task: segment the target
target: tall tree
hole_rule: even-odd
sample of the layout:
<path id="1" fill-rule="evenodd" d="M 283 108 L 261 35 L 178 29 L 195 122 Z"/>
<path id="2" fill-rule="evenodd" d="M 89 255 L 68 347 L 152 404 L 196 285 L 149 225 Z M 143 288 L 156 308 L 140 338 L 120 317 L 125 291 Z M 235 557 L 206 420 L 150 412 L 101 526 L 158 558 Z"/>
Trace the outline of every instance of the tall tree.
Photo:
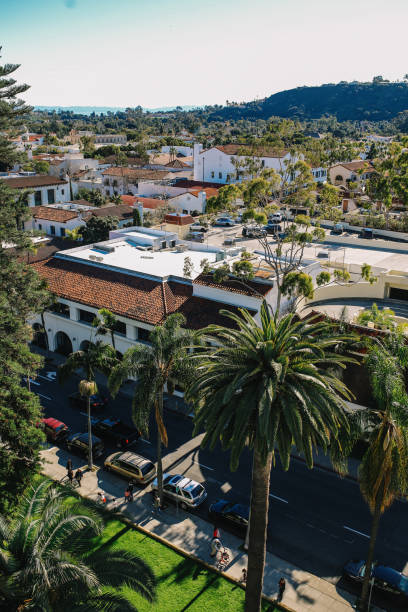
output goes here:
<path id="1" fill-rule="evenodd" d="M 25 255 L 34 248 L 30 237 L 22 230 L 24 221 L 29 217 L 25 192 L 18 196 L 0 179 L 0 435 L 2 442 L 0 446 L 0 486 L 3 493 L 0 502 L 3 509 L 8 508 L 27 485 L 40 466 L 39 452 L 43 435 L 35 426 L 40 420 L 42 413 L 38 397 L 20 386 L 23 377 L 35 376 L 42 361 L 40 357 L 31 353 L 28 347 L 32 334 L 26 321 L 36 313 L 40 313 L 51 300 L 44 284 L 32 268 L 24 263 Z M 28 109 L 17 96 L 29 87 L 25 85 L 19 86 L 10 75 L 17 69 L 18 65 L 8 64 L 0 68 L 0 168 L 7 168 L 17 160 L 16 153 L 7 138 L 16 130 Z"/>
<path id="2" fill-rule="evenodd" d="M 193 334 L 181 326 L 186 323 L 184 317 L 180 314 L 171 314 L 162 325 L 157 326 L 150 332 L 149 344 L 139 344 L 131 348 L 124 354 L 123 359 L 113 370 L 109 379 L 109 386 L 112 394 L 115 395 L 124 381 L 130 377 L 136 378 L 137 382 L 132 403 L 132 417 L 135 424 L 141 432 L 148 436 L 150 414 L 154 413 L 157 429 L 157 474 L 159 499 L 162 504 L 163 488 L 162 445 L 167 446 L 168 438 L 163 416 L 163 395 L 166 388 L 168 392 L 172 392 L 176 383 L 183 385 L 189 382 L 192 374 L 191 359 L 188 353 L 188 349 L 193 343 Z"/>
<path id="3" fill-rule="evenodd" d="M 72 492 L 58 489 L 48 481 L 44 481 L 29 492 L 28 496 L 20 498 L 16 516 L 12 520 L 0 515 L 0 602 L 2 609 L 23 610 L 27 608 L 38 610 L 58 610 L 63 612 L 109 610 L 113 612 L 137 612 L 136 608 L 118 591 L 124 585 L 135 590 L 147 601 L 151 602 L 155 599 L 156 583 L 152 570 L 136 554 L 116 548 L 109 552 L 109 563 L 106 558 L 106 552 L 102 547 L 89 555 L 94 546 L 94 537 L 101 533 L 103 524 L 96 514 L 78 503 L 67 503 L 68 494 L 72 499 Z"/>
<path id="4" fill-rule="evenodd" d="M 82 236 L 84 243 L 88 244 L 108 240 L 110 231 L 116 229 L 119 221 L 117 217 L 110 216 L 102 217 L 92 216 L 86 221 L 86 225 L 81 227 L 78 233 Z"/>
<path id="5" fill-rule="evenodd" d="M 403 334 L 394 332 L 384 344 L 379 342 L 372 346 L 366 359 L 373 395 L 377 405 L 375 409 L 359 412 L 350 418 L 350 432 L 344 441 L 340 438 L 340 449 L 335 450 L 341 471 L 346 471 L 346 463 L 341 461 L 341 455 L 348 454 L 355 442 L 362 436 L 368 437 L 368 446 L 360 464 L 359 473 L 360 488 L 373 516 L 364 579 L 359 607 L 364 612 L 368 610 L 369 589 L 377 535 L 381 517 L 385 510 L 390 507 L 395 499 L 407 493 L 408 481 L 408 399 L 405 388 L 404 371 L 408 363 L 408 351 Z"/>
<path id="6" fill-rule="evenodd" d="M 115 340 L 114 333 L 117 320 L 114 314 L 107 308 L 103 308 L 99 310 L 97 315 L 92 322 L 92 326 L 96 328 L 96 335 L 105 335 L 109 334 L 111 339 L 112 346 L 115 350 Z"/>
<path id="7" fill-rule="evenodd" d="M 86 350 L 80 350 L 70 354 L 67 358 L 64 364 L 60 365 L 58 369 L 58 380 L 62 384 L 75 373 L 80 369 L 84 374 L 85 378 L 80 381 L 79 386 L 79 392 L 82 396 L 87 398 L 88 436 L 88 466 L 91 471 L 93 467 L 92 440 L 91 405 L 91 396 L 97 393 L 96 375 L 97 371 L 107 376 L 115 365 L 116 359 L 114 348 L 100 341 L 94 342 L 90 342 Z"/>
<path id="8" fill-rule="evenodd" d="M 292 445 L 304 455 L 309 468 L 313 468 L 313 448 L 318 445 L 325 450 L 337 433 L 340 426 L 347 427 L 342 397 L 348 397 L 347 388 L 326 368 L 333 363 L 343 368 L 350 359 L 335 352 L 334 348 L 349 339 L 332 333 L 327 322 L 296 321 L 292 313 L 283 317 L 273 316 L 264 301 L 261 311 L 260 325 L 244 310 L 238 315 L 225 311 L 220 312 L 230 320 L 231 327 L 210 326 L 202 332 L 203 339 L 211 344 L 193 358 L 197 361 L 195 378 L 188 390 L 188 397 L 196 401 L 195 433 L 205 430 L 203 445 L 215 446 L 218 440 L 230 451 L 231 468 L 235 470 L 244 447 L 248 445 L 253 453 L 252 485 L 248 558 L 248 574 L 245 605 L 246 612 L 260 612 L 266 544 L 270 472 L 277 447 L 282 465 L 285 470 L 289 468 Z"/>

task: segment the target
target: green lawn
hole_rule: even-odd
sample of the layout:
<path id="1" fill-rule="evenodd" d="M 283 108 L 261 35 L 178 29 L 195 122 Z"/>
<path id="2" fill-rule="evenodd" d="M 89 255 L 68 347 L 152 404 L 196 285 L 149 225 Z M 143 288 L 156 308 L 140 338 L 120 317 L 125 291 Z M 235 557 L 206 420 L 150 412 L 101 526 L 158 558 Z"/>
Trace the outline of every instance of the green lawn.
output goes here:
<path id="1" fill-rule="evenodd" d="M 191 560 L 185 558 L 166 546 L 117 520 L 109 520 L 103 533 L 96 541 L 95 547 L 105 547 L 107 563 L 109 559 L 109 549 L 116 547 L 136 552 L 153 570 L 156 576 L 158 585 L 156 602 L 152 605 L 145 601 L 136 593 L 129 589 L 123 589 L 123 593 L 135 604 L 140 612 L 146 611 L 163 612 L 210 612 L 214 611 L 231 612 L 238 612 L 243 610 L 244 592 L 241 588 Z M 263 607 L 264 612 L 278 612 L 278 608 L 268 604 Z"/>

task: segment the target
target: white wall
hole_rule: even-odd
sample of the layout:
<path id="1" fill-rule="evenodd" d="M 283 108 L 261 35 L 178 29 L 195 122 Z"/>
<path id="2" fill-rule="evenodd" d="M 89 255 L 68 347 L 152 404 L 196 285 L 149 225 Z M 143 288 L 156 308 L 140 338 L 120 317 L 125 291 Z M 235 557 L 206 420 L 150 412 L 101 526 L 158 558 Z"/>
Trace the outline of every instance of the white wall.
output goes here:
<path id="1" fill-rule="evenodd" d="M 64 232 L 71 231 L 77 227 L 85 225 L 83 219 L 77 217 L 63 223 L 54 221 L 39 219 L 32 219 L 32 229 L 43 231 L 48 235 L 53 236 L 61 236 L 61 228 L 66 230 Z M 54 227 L 55 231 L 53 234 L 50 227 Z"/>
<path id="2" fill-rule="evenodd" d="M 188 192 L 185 192 L 168 200 L 168 205 L 176 209 L 177 211 L 190 213 L 194 211 L 198 211 L 200 213 L 204 213 L 206 204 L 206 196 L 205 192 L 199 192 L 198 197 Z"/>
<path id="3" fill-rule="evenodd" d="M 35 206 L 35 192 L 40 191 L 41 195 L 41 205 L 49 204 L 48 197 L 48 190 L 54 189 L 55 199 L 55 203 L 62 202 L 67 202 L 71 201 L 70 192 L 70 187 L 68 182 L 64 184 L 46 186 L 39 188 L 34 188 L 34 191 L 28 195 L 28 204 L 31 208 Z"/>

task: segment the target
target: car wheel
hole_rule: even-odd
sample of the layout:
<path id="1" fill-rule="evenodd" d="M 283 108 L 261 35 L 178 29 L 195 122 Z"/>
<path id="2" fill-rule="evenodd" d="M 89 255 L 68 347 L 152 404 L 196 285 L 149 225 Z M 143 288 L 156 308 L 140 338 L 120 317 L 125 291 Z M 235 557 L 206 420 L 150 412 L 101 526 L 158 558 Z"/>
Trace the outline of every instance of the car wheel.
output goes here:
<path id="1" fill-rule="evenodd" d="M 187 504 L 185 502 L 181 502 L 180 506 L 183 510 L 187 510 L 188 508 Z"/>

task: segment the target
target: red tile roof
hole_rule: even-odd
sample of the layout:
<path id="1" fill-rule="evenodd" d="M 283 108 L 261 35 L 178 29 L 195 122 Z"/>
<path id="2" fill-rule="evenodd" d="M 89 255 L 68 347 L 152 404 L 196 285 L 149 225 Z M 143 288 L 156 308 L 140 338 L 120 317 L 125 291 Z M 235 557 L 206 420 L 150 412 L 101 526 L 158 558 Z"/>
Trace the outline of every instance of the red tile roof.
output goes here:
<path id="1" fill-rule="evenodd" d="M 192 295 L 193 290 L 192 286 L 172 281 L 164 283 L 109 270 L 99 267 L 65 260 L 56 257 L 31 264 L 41 277 L 46 279 L 51 290 L 59 297 L 99 309 L 103 307 L 110 309 L 114 313 L 138 321 L 154 325 L 161 324 L 170 313 L 181 312 L 186 318 L 186 328 L 198 329 L 213 323 L 232 326 L 230 322 L 218 312 L 223 309 L 238 312 L 236 307 Z"/>
<path id="2" fill-rule="evenodd" d="M 12 188 L 18 189 L 42 187 L 47 186 L 64 185 L 68 185 L 67 181 L 59 178 L 46 175 L 36 175 L 34 176 L 28 176 L 13 178 L 9 178 L 5 179 L 6 185 Z"/>
<path id="3" fill-rule="evenodd" d="M 195 284 L 203 285 L 227 291 L 234 293 L 238 293 L 250 296 L 257 297 L 257 293 L 265 297 L 273 287 L 272 284 L 250 281 L 241 282 L 232 278 L 229 280 L 217 283 L 213 278 L 212 273 L 207 274 L 201 273 L 194 281 Z"/>
<path id="4" fill-rule="evenodd" d="M 78 211 L 68 210 L 64 210 L 56 208 L 52 208 L 44 206 L 38 206 L 33 209 L 32 216 L 36 219 L 46 220 L 64 223 L 65 222 L 78 217 Z"/>
<path id="5" fill-rule="evenodd" d="M 141 203 L 144 209 L 145 208 L 154 210 L 161 206 L 165 206 L 166 204 L 165 200 L 158 199 L 154 198 L 148 198 L 136 196 L 126 195 L 122 195 L 121 198 L 123 203 L 132 206 L 136 203 Z"/>
<path id="6" fill-rule="evenodd" d="M 198 196 L 199 192 L 203 191 L 206 193 L 206 197 L 208 198 L 214 196 L 218 196 L 218 189 L 214 188 L 205 187 L 203 188 L 198 188 L 188 189 L 189 193 L 190 193 L 196 197 Z"/>
<path id="7" fill-rule="evenodd" d="M 359 161 L 355 161 L 347 163 L 343 163 L 337 164 L 351 171 L 364 170 L 364 173 L 370 173 L 375 172 L 375 170 L 371 161 L 367 160 L 363 160 Z"/>
<path id="8" fill-rule="evenodd" d="M 167 214 L 169 215 L 165 215 L 164 220 L 166 223 L 181 226 L 188 225 L 194 223 L 194 219 L 191 215 L 185 214 Z"/>
<path id="9" fill-rule="evenodd" d="M 130 180 L 160 180 L 168 177 L 170 173 L 166 171 L 145 169 L 141 168 L 115 167 L 111 167 L 106 169 L 101 173 L 105 176 L 125 177 Z"/>

